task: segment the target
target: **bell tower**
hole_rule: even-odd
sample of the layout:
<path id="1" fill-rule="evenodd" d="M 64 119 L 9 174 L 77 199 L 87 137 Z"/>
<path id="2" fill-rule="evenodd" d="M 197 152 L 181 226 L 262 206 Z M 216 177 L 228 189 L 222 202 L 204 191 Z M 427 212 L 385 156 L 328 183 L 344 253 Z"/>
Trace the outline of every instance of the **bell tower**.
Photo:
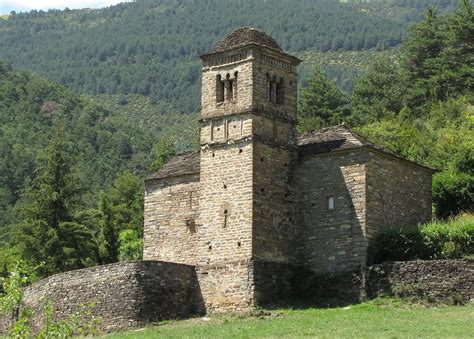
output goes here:
<path id="1" fill-rule="evenodd" d="M 208 53 L 203 55 L 202 88 L 200 183 L 201 190 L 199 212 L 198 271 L 202 293 L 208 309 L 214 308 L 234 310 L 256 306 L 274 297 L 267 290 L 282 291 L 284 283 L 275 278 L 288 265 L 293 264 L 295 250 L 291 204 L 289 200 L 289 167 L 295 153 L 296 102 L 297 98 L 297 66 L 301 60 L 284 52 L 273 38 L 261 31 L 250 27 L 244 27 L 233 32 Z"/>

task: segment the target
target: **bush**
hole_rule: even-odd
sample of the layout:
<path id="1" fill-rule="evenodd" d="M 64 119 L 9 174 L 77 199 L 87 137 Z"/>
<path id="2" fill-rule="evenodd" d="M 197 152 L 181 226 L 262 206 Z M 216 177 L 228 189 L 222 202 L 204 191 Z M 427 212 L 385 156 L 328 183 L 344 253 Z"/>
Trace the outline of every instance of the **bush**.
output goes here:
<path id="1" fill-rule="evenodd" d="M 129 229 L 122 231 L 119 235 L 119 244 L 120 242 L 119 251 L 119 260 L 122 261 L 138 260 L 142 260 L 143 256 L 143 239 L 138 232 L 133 230 Z"/>
<path id="2" fill-rule="evenodd" d="M 380 263 L 384 261 L 404 261 L 416 259 L 418 258 L 420 250 L 422 247 L 422 238 L 420 232 L 416 230 L 410 231 L 405 230 L 402 228 L 392 228 L 376 237 L 371 243 L 368 250 L 368 262 L 374 264 Z"/>
<path id="3" fill-rule="evenodd" d="M 466 173 L 462 173 L 451 171 L 444 171 L 434 176 L 433 181 L 433 202 L 435 206 L 436 215 L 441 218 L 446 218 L 464 211 L 469 212 L 473 212 L 474 192 L 474 176 Z"/>
<path id="4" fill-rule="evenodd" d="M 408 231 L 402 228 L 393 228 L 379 235 L 374 239 L 369 247 L 368 254 L 368 264 L 375 264 L 387 261 L 403 261 L 420 259 L 424 260 L 437 259 L 457 259 L 466 257 L 474 254 L 474 215 L 463 215 L 445 222 L 436 221 L 422 225 L 416 230 Z"/>
<path id="5" fill-rule="evenodd" d="M 423 225 L 420 230 L 420 233 L 423 239 L 423 243 L 425 250 L 424 258 L 427 259 L 450 258 L 460 258 L 474 254 L 474 215 L 464 215 L 447 222 L 436 221 Z"/>

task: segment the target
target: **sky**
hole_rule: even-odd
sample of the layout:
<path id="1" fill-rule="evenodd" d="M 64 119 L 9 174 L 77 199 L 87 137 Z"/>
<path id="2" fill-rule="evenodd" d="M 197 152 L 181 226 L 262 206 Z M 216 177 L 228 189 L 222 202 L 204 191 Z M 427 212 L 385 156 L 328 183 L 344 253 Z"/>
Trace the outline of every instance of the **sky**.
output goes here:
<path id="1" fill-rule="evenodd" d="M 89 8 L 99 8 L 108 6 L 123 2 L 131 2 L 124 0 L 0 0 L 0 15 L 8 14 L 12 11 L 20 12 L 28 11 L 34 9 L 38 10 L 59 9 L 63 9 L 67 7 L 70 9 Z"/>

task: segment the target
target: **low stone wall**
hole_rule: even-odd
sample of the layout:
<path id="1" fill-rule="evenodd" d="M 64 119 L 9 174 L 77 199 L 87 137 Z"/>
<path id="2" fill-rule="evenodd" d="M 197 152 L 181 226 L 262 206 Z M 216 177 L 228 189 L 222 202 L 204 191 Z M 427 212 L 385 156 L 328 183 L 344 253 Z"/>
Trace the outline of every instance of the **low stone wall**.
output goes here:
<path id="1" fill-rule="evenodd" d="M 421 261 L 391 262 L 373 266 L 369 268 L 367 278 L 367 289 L 369 297 L 373 297 L 385 295 L 394 295 L 402 297 L 414 297 L 424 299 L 430 301 L 438 301 L 458 304 L 468 302 L 474 299 L 474 261 L 466 260 L 434 260 L 432 261 Z"/>
<path id="2" fill-rule="evenodd" d="M 13 314 L 0 314 L 0 337 L 2 333 L 3 334 L 7 334 L 9 332 L 14 321 L 14 317 Z"/>
<path id="3" fill-rule="evenodd" d="M 104 331 L 109 331 L 147 324 L 166 319 L 186 318 L 199 313 L 202 309 L 202 302 L 193 266 L 155 261 L 140 261 L 134 262 L 118 263 L 56 274 L 40 281 L 26 288 L 23 296 L 22 305 L 34 310 L 33 327 L 33 332 L 37 331 L 43 321 L 43 309 L 46 302 L 51 302 L 54 306 L 55 317 L 59 320 L 65 319 L 79 310 L 84 306 L 89 307 L 93 315 L 100 320 L 97 330 Z"/>
<path id="4" fill-rule="evenodd" d="M 206 309 L 203 299 L 203 293 L 207 298 L 207 312 L 220 311 L 212 307 L 211 293 L 216 293 L 213 298 L 232 297 L 232 291 L 214 291 L 215 279 L 222 278 L 221 268 L 207 271 L 211 268 L 197 267 L 197 276 L 194 266 L 155 261 L 140 261 L 138 262 L 118 263 L 62 273 L 54 275 L 26 288 L 23 297 L 23 305 L 32 309 L 35 313 L 32 330 L 36 332 L 43 322 L 43 308 L 46 302 L 52 302 L 57 320 L 67 318 L 85 306 L 92 305 L 92 314 L 100 319 L 99 330 L 110 331 L 144 325 L 166 319 L 186 318 L 204 313 Z M 370 267 L 366 272 L 358 271 L 321 274 L 293 265 L 256 260 L 247 264 L 228 267 L 229 277 L 235 279 L 235 274 L 241 271 L 244 276 L 255 279 L 250 291 L 236 280 L 236 287 L 244 288 L 243 293 L 249 294 L 249 303 L 232 309 L 237 312 L 257 306 L 266 307 L 303 304 L 325 306 L 333 306 L 359 302 L 363 299 L 386 295 L 421 298 L 430 301 L 438 301 L 458 304 L 474 300 L 474 261 L 464 260 L 447 260 L 392 262 Z M 7 333 L 12 320 L 12 315 L 0 316 L 0 333 Z"/>

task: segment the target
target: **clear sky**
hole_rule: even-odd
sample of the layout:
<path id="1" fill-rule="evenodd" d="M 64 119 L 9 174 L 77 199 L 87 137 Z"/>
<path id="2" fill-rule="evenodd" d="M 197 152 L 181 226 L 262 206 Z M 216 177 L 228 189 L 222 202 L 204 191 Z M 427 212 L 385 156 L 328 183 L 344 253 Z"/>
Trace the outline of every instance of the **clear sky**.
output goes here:
<path id="1" fill-rule="evenodd" d="M 70 9 L 89 8 L 99 8 L 108 6 L 123 2 L 132 2 L 129 0 L 0 0 L 0 15 L 10 13 L 11 11 L 22 12 L 34 9 L 38 10 L 59 9 L 63 9 L 67 7 Z"/>

